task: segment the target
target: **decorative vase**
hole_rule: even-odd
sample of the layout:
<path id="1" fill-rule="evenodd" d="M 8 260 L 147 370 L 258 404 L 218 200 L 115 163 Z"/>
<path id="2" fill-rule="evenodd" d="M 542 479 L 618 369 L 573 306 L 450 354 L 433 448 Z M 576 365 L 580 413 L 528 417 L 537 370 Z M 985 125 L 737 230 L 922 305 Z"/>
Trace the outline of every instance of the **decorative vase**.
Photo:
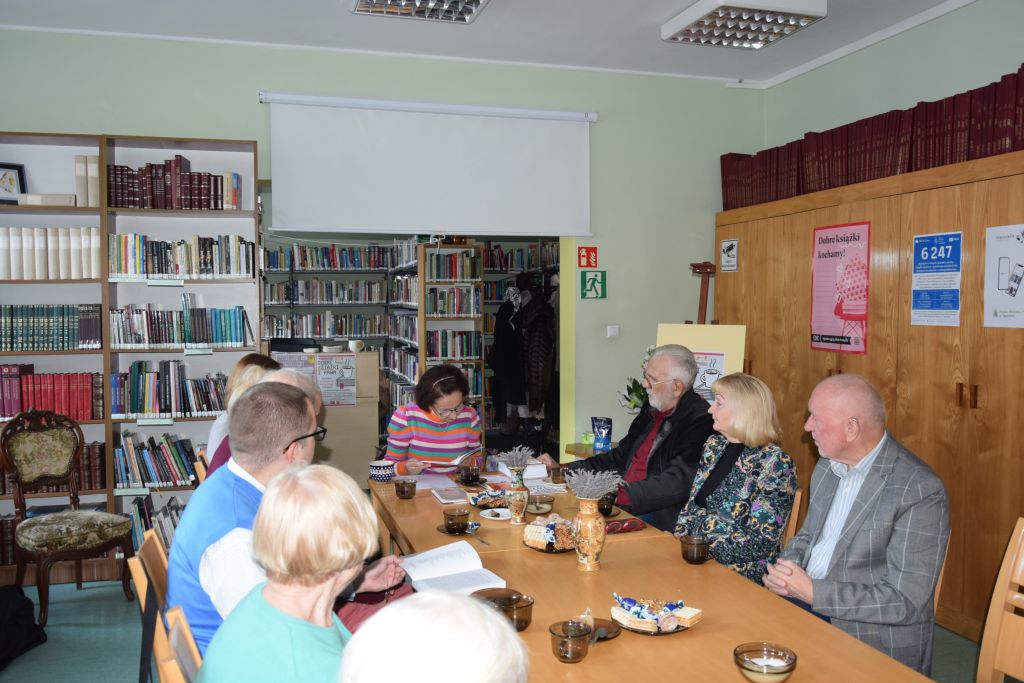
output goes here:
<path id="1" fill-rule="evenodd" d="M 605 521 L 598 509 L 599 499 L 578 498 L 579 512 L 573 517 L 573 530 L 578 562 L 577 566 L 580 571 L 597 571 L 600 567 L 600 560 L 605 540 Z"/>
<path id="2" fill-rule="evenodd" d="M 524 468 L 509 467 L 512 477 L 511 485 L 506 494 L 512 525 L 524 525 L 526 522 L 526 510 L 529 499 L 529 489 L 525 486 L 523 478 Z"/>

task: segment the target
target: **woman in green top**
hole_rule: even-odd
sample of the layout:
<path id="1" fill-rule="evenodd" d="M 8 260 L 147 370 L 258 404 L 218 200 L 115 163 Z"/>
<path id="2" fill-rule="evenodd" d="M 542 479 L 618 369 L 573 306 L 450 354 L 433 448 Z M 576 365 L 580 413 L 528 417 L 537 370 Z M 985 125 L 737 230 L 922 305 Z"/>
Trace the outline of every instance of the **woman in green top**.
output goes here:
<path id="1" fill-rule="evenodd" d="M 377 519 L 366 496 L 349 476 L 330 466 L 314 465 L 285 471 L 269 482 L 252 529 L 254 559 L 266 570 L 268 581 L 255 587 L 230 614 L 214 636 L 200 670 L 200 682 L 233 681 L 313 682 L 338 680 L 342 651 L 352 635 L 332 611 L 335 599 L 362 572 L 363 560 L 377 550 Z"/>

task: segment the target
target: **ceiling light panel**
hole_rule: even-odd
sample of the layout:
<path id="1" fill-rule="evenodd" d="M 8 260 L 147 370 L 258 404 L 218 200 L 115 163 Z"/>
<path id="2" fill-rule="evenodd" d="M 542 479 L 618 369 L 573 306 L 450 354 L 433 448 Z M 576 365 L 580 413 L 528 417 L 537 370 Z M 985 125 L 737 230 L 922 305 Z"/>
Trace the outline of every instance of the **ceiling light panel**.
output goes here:
<path id="1" fill-rule="evenodd" d="M 827 13 L 826 0 L 785 0 L 781 2 L 759 2 L 757 7 L 722 2 L 718 0 L 700 0 L 661 26 L 661 36 L 664 41 L 686 44 L 757 50 L 776 42 L 823 18 Z"/>
<path id="2" fill-rule="evenodd" d="M 352 11 L 357 14 L 362 14 L 437 21 L 461 24 L 470 24 L 490 0 L 356 0 Z"/>

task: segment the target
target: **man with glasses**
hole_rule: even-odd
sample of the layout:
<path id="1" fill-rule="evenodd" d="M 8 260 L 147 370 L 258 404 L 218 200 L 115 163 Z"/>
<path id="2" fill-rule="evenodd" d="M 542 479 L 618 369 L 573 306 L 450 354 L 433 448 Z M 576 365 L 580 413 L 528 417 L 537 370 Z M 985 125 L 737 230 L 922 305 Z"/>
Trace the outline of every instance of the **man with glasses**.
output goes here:
<path id="1" fill-rule="evenodd" d="M 814 389 L 808 403 L 809 415 L 804 428 L 810 433 L 821 457 L 812 475 L 810 501 L 806 521 L 762 581 L 770 589 L 886 654 L 927 675 L 930 671 L 934 615 L 933 597 L 949 537 L 948 502 L 942 482 L 933 470 L 886 433 L 884 402 L 871 384 L 860 375 L 842 374 L 824 380 Z"/>
<path id="2" fill-rule="evenodd" d="M 680 510 L 687 500 L 704 443 L 714 432 L 707 402 L 692 390 L 697 371 L 697 364 L 690 350 L 680 345 L 669 344 L 654 348 L 642 380 L 649 398 L 630 426 L 627 434 L 612 451 L 569 464 L 568 469 L 605 470 L 615 471 L 622 475 L 626 483 L 617 493 L 616 504 L 658 528 L 672 532 Z M 551 467 L 556 463 L 547 453 L 539 458 Z"/>
<path id="3" fill-rule="evenodd" d="M 264 570 L 252 559 L 251 544 L 252 524 L 267 484 L 279 473 L 291 467 L 308 465 L 312 460 L 316 442 L 324 439 L 326 428 L 317 427 L 314 401 L 300 389 L 280 381 L 263 381 L 248 389 L 231 407 L 228 420 L 232 451 L 232 458 L 194 491 L 177 528 L 169 559 L 167 607 L 182 606 L 200 651 L 204 653 L 218 627 L 239 601 L 256 585 L 266 580 Z M 390 556 L 381 559 L 367 570 L 360 586 L 361 591 L 382 591 L 404 578 L 396 557 Z"/>

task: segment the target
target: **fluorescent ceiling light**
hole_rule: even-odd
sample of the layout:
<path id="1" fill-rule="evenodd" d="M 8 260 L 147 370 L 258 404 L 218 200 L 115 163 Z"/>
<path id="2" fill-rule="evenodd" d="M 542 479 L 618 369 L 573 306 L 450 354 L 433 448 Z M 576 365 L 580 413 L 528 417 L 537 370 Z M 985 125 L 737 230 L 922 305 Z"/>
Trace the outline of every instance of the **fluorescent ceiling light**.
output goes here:
<path id="1" fill-rule="evenodd" d="M 353 12 L 357 14 L 363 14 L 467 24 L 472 22 L 489 0 L 355 0 Z"/>
<path id="2" fill-rule="evenodd" d="M 666 42 L 757 50 L 778 41 L 823 18 L 827 13 L 826 0 L 746 0 L 741 4 L 724 0 L 698 0 L 685 10 L 661 26 L 661 36 Z"/>

